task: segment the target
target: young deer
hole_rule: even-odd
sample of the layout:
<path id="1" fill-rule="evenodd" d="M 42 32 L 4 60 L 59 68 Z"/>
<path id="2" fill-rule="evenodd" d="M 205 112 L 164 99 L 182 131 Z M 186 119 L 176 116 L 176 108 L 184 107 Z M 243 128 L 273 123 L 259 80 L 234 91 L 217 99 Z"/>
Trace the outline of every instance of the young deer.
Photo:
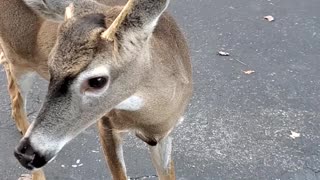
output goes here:
<path id="1" fill-rule="evenodd" d="M 90 1 L 75 3 L 68 8 L 65 14 L 65 21 L 61 23 L 57 37 L 57 41 L 52 51 L 48 61 L 50 77 L 48 92 L 39 114 L 26 133 L 15 151 L 15 155 L 22 165 L 30 170 L 41 168 L 54 158 L 61 149 L 71 140 L 88 127 L 98 121 L 99 131 L 102 146 L 110 169 L 114 179 L 121 180 L 127 179 L 122 149 L 122 135 L 129 131 L 134 132 L 140 139 L 149 144 L 152 161 L 160 179 L 175 179 L 174 164 L 171 158 L 171 149 L 172 142 L 170 134 L 181 118 L 192 94 L 192 78 L 191 67 L 187 44 L 182 34 L 171 16 L 164 12 L 170 0 L 129 0 L 124 9 L 117 7 L 110 7 Z M 41 12 L 41 8 L 34 7 L 37 11 Z"/>

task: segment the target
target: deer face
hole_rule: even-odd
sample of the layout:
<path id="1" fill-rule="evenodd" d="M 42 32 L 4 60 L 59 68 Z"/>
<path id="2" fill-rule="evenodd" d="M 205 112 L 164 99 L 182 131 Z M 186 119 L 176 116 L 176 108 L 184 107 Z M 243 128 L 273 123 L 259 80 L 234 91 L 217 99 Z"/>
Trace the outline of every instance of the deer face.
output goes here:
<path id="1" fill-rule="evenodd" d="M 49 61 L 50 80 L 46 97 L 39 114 L 18 146 L 15 152 L 15 155 L 23 166 L 31 170 L 36 168 L 40 168 L 55 157 L 60 150 L 71 140 L 88 127 L 105 115 L 113 108 L 134 94 L 145 74 L 150 69 L 149 60 L 149 39 L 160 15 L 166 7 L 168 3 L 163 3 L 160 10 L 156 9 L 155 13 L 149 10 L 147 13 L 153 13 L 149 16 L 141 17 L 145 13 L 133 13 L 124 20 L 116 35 L 115 43 L 104 40 L 101 36 L 106 30 L 106 15 L 95 13 L 85 15 L 78 17 L 73 17 L 68 14 L 68 20 L 61 24 L 56 44 L 51 53 Z M 135 9 L 143 10 L 139 4 L 135 4 Z"/>

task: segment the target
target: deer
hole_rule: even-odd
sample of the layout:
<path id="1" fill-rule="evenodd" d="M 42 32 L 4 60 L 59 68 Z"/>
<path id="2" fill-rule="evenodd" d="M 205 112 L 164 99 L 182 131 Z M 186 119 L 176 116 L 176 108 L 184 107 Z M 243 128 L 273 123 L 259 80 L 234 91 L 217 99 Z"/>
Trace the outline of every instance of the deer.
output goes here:
<path id="1" fill-rule="evenodd" d="M 25 133 L 14 152 L 16 157 L 23 167 L 34 171 L 43 167 L 55 158 L 64 146 L 91 125 L 97 123 L 99 132 L 100 140 L 107 164 L 111 172 L 113 179 L 127 179 L 127 176 L 122 147 L 122 139 L 125 134 L 132 132 L 140 139 L 148 144 L 152 162 L 157 172 L 159 179 L 175 179 L 174 162 L 172 156 L 172 139 L 171 134 L 174 129 L 182 120 L 192 94 L 192 71 L 187 42 L 175 21 L 166 11 L 170 0 L 129 0 L 124 7 L 110 7 L 94 1 L 81 1 L 72 3 L 68 6 L 63 15 L 59 14 L 50 17 L 64 17 L 64 19 L 57 18 L 59 25 L 55 43 L 50 52 L 47 63 L 47 72 L 49 72 L 49 80 L 48 91 L 39 113 Z M 47 15 L 47 9 L 42 10 L 44 0 L 40 4 L 35 3 L 29 4 L 38 14 Z"/>

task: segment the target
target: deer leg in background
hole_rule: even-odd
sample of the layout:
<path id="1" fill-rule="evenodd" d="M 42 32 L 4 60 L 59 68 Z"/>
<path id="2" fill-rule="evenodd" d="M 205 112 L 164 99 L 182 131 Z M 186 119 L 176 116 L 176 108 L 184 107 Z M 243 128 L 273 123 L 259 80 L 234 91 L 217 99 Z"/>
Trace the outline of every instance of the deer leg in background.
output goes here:
<path id="1" fill-rule="evenodd" d="M 11 106 L 12 110 L 11 114 L 16 124 L 18 130 L 23 134 L 26 132 L 29 125 L 29 123 L 26 116 L 24 105 L 24 101 L 20 92 L 17 82 L 16 78 L 12 72 L 12 70 L 11 72 L 12 66 L 9 62 L 4 59 L 4 55 L 2 53 L 1 57 L 2 61 L 2 64 L 5 70 L 7 78 L 8 86 L 8 90 L 11 100 Z"/>

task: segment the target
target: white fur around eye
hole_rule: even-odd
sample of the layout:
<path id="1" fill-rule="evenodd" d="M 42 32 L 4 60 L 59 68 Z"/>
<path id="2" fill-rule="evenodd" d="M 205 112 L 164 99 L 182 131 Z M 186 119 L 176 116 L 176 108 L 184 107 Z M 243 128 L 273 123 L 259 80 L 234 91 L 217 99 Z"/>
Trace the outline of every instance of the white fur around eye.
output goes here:
<path id="1" fill-rule="evenodd" d="M 85 71 L 80 74 L 75 85 L 76 90 L 82 95 L 94 96 L 98 96 L 105 91 L 108 87 L 110 82 L 108 82 L 107 81 L 107 85 L 103 88 L 102 89 L 95 92 L 82 92 L 82 88 L 81 90 L 83 84 L 87 83 L 88 80 L 93 78 L 100 77 L 107 77 L 108 79 L 108 81 L 110 81 L 110 68 L 107 66 L 98 66 L 98 67 L 90 69 Z"/>

